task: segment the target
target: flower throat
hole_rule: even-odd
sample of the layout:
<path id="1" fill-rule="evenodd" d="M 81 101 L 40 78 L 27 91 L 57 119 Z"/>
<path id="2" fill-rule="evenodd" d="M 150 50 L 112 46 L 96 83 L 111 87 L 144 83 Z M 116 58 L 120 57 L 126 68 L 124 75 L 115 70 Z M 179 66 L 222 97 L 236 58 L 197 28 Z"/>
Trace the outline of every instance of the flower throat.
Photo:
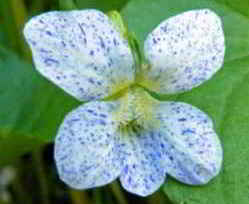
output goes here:
<path id="1" fill-rule="evenodd" d="M 125 92 L 120 98 L 119 100 L 120 104 L 119 108 L 115 113 L 115 117 L 118 122 L 120 131 L 124 132 L 127 131 L 136 131 L 149 128 L 154 124 L 156 120 L 153 116 L 153 110 L 158 102 L 154 99 L 142 88 L 135 85 L 130 87 L 125 91 Z"/>

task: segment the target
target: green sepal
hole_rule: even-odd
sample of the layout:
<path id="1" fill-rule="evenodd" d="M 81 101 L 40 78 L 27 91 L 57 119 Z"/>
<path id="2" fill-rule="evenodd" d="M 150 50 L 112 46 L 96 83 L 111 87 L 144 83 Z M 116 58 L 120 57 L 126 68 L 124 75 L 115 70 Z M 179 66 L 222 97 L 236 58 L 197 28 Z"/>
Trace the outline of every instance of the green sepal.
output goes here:
<path id="1" fill-rule="evenodd" d="M 136 75 L 140 72 L 142 63 L 142 54 L 141 54 L 139 42 L 135 34 L 136 33 L 130 32 L 129 33 L 128 28 L 119 12 L 114 10 L 107 13 L 107 14 L 111 20 L 114 24 L 115 28 L 121 33 L 122 37 L 123 37 L 128 40 L 129 45 L 131 49 L 136 68 Z"/>
<path id="2" fill-rule="evenodd" d="M 110 11 L 107 14 L 110 19 L 113 23 L 117 31 L 121 33 L 122 37 L 125 37 L 123 38 L 127 39 L 128 33 L 128 29 L 124 22 L 122 17 L 118 11 L 114 10 Z"/>
<path id="3" fill-rule="evenodd" d="M 131 32 L 133 33 L 128 33 L 128 36 L 127 37 L 130 48 L 131 48 L 133 57 L 135 61 L 136 69 L 136 74 L 137 76 L 139 72 L 140 74 L 142 62 L 142 55 L 140 51 L 140 47 L 139 42 L 136 37 L 135 33 Z"/>

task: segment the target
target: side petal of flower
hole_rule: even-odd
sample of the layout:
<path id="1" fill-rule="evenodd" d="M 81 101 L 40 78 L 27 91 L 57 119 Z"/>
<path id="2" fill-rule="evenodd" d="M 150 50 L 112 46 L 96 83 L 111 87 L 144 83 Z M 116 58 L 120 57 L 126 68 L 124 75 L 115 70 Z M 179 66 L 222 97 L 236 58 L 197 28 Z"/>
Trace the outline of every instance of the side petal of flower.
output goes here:
<path id="1" fill-rule="evenodd" d="M 223 156 L 222 147 L 218 137 L 214 130 L 213 123 L 209 117 L 198 109 L 188 104 L 175 102 L 162 102 L 157 108 L 157 119 L 162 122 L 160 126 L 161 138 L 160 136 L 161 144 L 158 146 L 163 149 L 165 165 L 167 173 L 180 181 L 188 184 L 197 185 L 205 184 L 220 172 Z"/>
<path id="2" fill-rule="evenodd" d="M 170 18 L 164 21 L 155 28 L 152 33 L 149 34 L 145 42 L 144 49 L 145 55 L 151 66 L 147 71 L 148 80 L 156 81 L 157 85 L 151 88 L 155 91 L 168 94 L 177 93 L 189 90 L 201 84 L 210 78 L 222 67 L 223 63 L 225 49 L 224 40 L 224 35 L 220 18 L 213 12 L 207 9 L 196 10 L 185 12 L 179 15 Z"/>
<path id="3" fill-rule="evenodd" d="M 111 117 L 112 113 L 116 108 L 116 104 L 109 102 L 91 102 L 79 107 L 67 115 L 64 121 L 60 127 L 55 142 L 55 160 L 60 177 L 65 183 L 74 188 L 79 189 L 85 189 L 104 185 L 111 182 L 118 177 L 121 171 L 121 167 L 118 150 L 115 148 L 117 139 L 119 136 L 116 130 L 116 124 Z"/>
<path id="4" fill-rule="evenodd" d="M 162 185 L 164 181 L 166 176 L 165 169 L 162 162 L 162 152 L 158 151 L 158 144 L 156 139 L 157 137 L 157 132 L 149 131 L 146 130 L 142 131 L 137 131 L 133 130 L 123 137 L 123 143 L 120 144 L 121 155 L 123 155 L 123 169 L 121 173 L 120 180 L 123 187 L 128 191 L 135 194 L 142 196 L 147 196 L 155 192 Z"/>
<path id="5" fill-rule="evenodd" d="M 123 85 L 133 82 L 135 69 L 131 51 L 126 40 L 122 38 L 121 34 L 115 30 L 115 27 L 105 14 L 96 10 L 84 10 L 82 11 L 53 11 L 34 17 L 25 25 L 24 32 L 25 37 L 32 50 L 35 65 L 39 72 L 47 78 L 73 96 L 82 101 L 99 99 L 110 95 Z"/>

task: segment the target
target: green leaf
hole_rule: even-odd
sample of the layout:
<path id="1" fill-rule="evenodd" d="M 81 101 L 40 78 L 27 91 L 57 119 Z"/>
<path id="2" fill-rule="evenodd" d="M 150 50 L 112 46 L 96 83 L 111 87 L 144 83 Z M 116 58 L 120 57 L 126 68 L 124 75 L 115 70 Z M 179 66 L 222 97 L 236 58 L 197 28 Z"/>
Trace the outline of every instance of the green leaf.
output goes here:
<path id="1" fill-rule="evenodd" d="M 65 92 L 55 86 L 42 77 L 35 69 L 32 65 L 21 60 L 16 56 L 8 52 L 0 50 L 0 102 L 0 148 L 2 152 L 0 155 L 0 165 L 10 162 L 18 156 L 31 150 L 39 145 L 52 141 L 56 134 L 57 129 L 66 114 L 79 104 L 70 96 L 65 94 Z"/>
<path id="2" fill-rule="evenodd" d="M 112 10 L 119 10 L 130 0 L 75 0 L 75 1 L 79 8 L 83 9 L 88 8 L 92 8 L 104 11 L 105 12 Z"/>
<path id="3" fill-rule="evenodd" d="M 249 58 L 249 19 L 244 12 L 248 8 L 248 1 L 240 0 L 241 8 L 235 8 L 235 4 L 228 0 L 226 4 L 222 4 L 222 0 L 217 1 L 209 0 L 155 0 L 137 0 L 129 2 L 122 12 L 130 30 L 136 33 L 142 46 L 144 40 L 149 32 L 163 20 L 169 17 L 191 9 L 208 8 L 212 9 L 221 17 L 224 24 L 225 37 L 226 41 L 226 53 L 224 67 L 210 80 L 203 85 L 189 92 L 173 97 L 179 101 L 183 101 L 189 103 L 198 107 L 212 117 L 224 148 L 224 163 L 221 173 L 207 185 L 196 187 L 183 184 L 171 178 L 166 181 L 163 190 L 174 203 L 189 204 L 204 204 L 208 203 L 217 204 L 231 204 L 235 203 L 244 204 L 249 204 L 249 184 L 248 180 L 249 176 L 249 150 L 248 146 L 249 142 Z M 229 6 L 231 2 L 234 6 Z M 167 97 L 161 97 L 162 100 Z M 244 7 L 246 9 L 239 9 Z"/>
<path id="4" fill-rule="evenodd" d="M 235 10 L 236 12 L 241 13 L 241 14 L 246 16 L 249 17 L 249 1 L 242 0 L 244 1 L 238 0 L 216 0 L 216 2 L 220 3 Z"/>
<path id="5" fill-rule="evenodd" d="M 77 8 L 73 0 L 59 0 L 59 8 L 63 10 L 72 10 L 77 9 Z"/>

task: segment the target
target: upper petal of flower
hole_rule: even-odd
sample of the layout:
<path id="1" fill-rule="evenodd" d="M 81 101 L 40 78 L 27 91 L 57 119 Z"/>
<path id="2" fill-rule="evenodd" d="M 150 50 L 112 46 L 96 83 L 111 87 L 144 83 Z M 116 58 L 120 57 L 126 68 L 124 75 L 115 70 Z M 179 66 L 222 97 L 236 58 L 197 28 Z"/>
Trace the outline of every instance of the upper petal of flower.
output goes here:
<path id="1" fill-rule="evenodd" d="M 178 180 L 185 183 L 195 185 L 205 184 L 207 182 L 218 174 L 221 168 L 222 160 L 223 156 L 222 149 L 219 139 L 214 129 L 211 119 L 204 113 L 198 109 L 190 105 L 184 103 L 170 102 L 162 102 L 157 108 L 156 112 L 158 121 L 161 121 L 160 128 L 161 135 L 158 138 L 161 142 L 158 147 L 163 149 L 164 155 L 164 160 L 167 173 L 174 177 Z"/>
<path id="2" fill-rule="evenodd" d="M 56 11 L 50 12 L 34 17 L 25 25 L 24 32 L 25 37 L 32 50 L 34 62 L 36 67 L 40 73 L 70 94 L 80 100 L 92 100 L 102 98 L 112 94 L 128 84 L 133 82 L 135 69 L 131 51 L 126 40 L 122 38 L 121 34 L 116 30 L 114 25 L 106 15 L 99 11 L 95 10 L 85 10 L 81 11 Z"/>
<path id="3" fill-rule="evenodd" d="M 55 142 L 55 159 L 60 178 L 71 187 L 78 189 L 85 189 L 104 185 L 111 182 L 118 177 L 121 171 L 121 166 L 118 149 L 116 148 L 117 140 L 119 137 L 117 130 L 117 124 L 112 118 L 112 112 L 116 110 L 116 103 L 110 102 L 89 102 L 89 103 L 82 105 L 67 115 L 63 123 L 59 129 Z"/>
<path id="4" fill-rule="evenodd" d="M 170 18 L 164 21 L 160 24 L 148 35 L 144 45 L 145 56 L 150 63 L 150 67 L 146 70 L 149 73 L 144 73 L 147 80 L 157 82 L 154 87 L 146 87 L 151 88 L 155 91 L 168 94 L 181 92 L 189 90 L 201 84 L 207 80 L 221 68 L 223 63 L 225 48 L 224 41 L 224 37 L 221 20 L 215 13 L 207 9 L 202 10 L 196 10 L 185 12 L 179 15 Z"/>
<path id="5" fill-rule="evenodd" d="M 146 130 L 139 130 L 137 131 L 133 129 L 126 134 L 122 136 L 122 140 L 120 144 L 120 151 L 123 156 L 123 169 L 120 176 L 120 180 L 123 187 L 128 191 L 135 194 L 142 196 L 147 196 L 155 192 L 162 185 L 165 180 L 166 174 L 166 169 L 162 162 L 163 156 L 161 150 L 157 148 L 159 144 L 157 139 L 158 135 L 158 131 Z"/>

